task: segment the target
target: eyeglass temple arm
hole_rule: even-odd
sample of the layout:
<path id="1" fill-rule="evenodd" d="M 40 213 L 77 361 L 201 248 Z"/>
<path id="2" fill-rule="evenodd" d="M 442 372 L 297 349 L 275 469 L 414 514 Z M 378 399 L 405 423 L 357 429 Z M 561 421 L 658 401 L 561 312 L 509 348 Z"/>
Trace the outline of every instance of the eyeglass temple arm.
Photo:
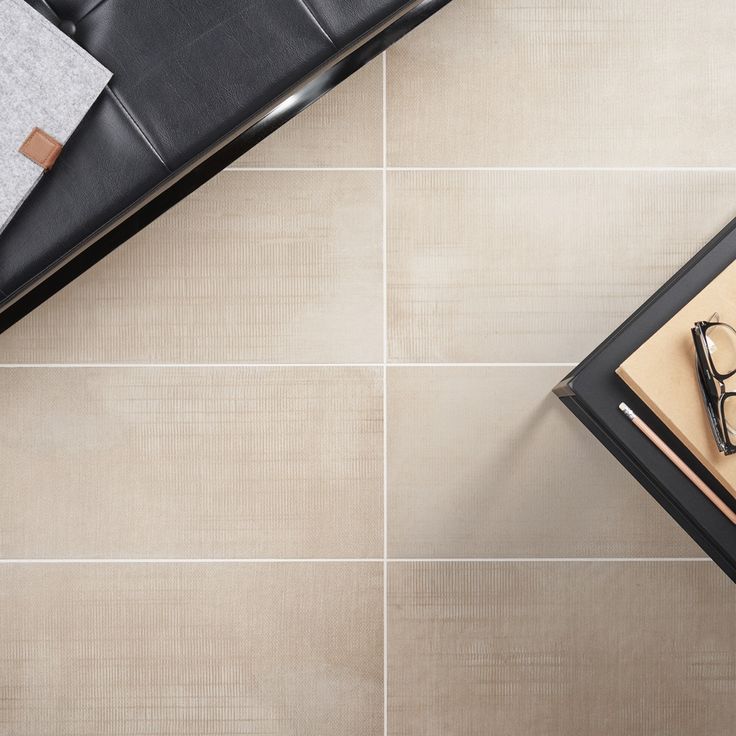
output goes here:
<path id="1" fill-rule="evenodd" d="M 712 433 L 720 451 L 724 452 L 726 448 L 724 443 L 720 435 L 720 428 L 711 403 L 708 397 L 704 384 L 704 379 L 701 373 L 700 366 L 696 359 L 696 366 L 698 378 L 698 385 L 708 418 Z"/>

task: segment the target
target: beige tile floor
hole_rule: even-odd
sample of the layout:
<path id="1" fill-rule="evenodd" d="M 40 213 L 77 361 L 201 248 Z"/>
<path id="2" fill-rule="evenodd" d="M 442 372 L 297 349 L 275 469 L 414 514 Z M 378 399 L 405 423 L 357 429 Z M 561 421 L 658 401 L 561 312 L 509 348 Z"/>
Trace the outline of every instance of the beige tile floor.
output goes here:
<path id="1" fill-rule="evenodd" d="M 239 734 L 393 736 L 592 736 L 727 736 L 736 717 L 735 587 L 552 397 L 549 388 L 736 212 L 734 5 L 723 0 L 638 3 L 455 0 L 450 6 L 0 338 L 0 386 L 6 420 L 0 430 L 0 735 Z"/>

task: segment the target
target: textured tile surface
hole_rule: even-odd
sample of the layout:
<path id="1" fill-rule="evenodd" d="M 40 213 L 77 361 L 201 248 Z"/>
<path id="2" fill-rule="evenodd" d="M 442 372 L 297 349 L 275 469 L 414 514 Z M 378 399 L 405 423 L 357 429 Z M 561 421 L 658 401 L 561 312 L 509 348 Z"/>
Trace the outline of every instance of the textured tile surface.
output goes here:
<path id="1" fill-rule="evenodd" d="M 575 362 L 585 356 L 736 214 L 736 174 L 731 172 L 393 172 L 389 179 L 389 324 L 390 358 L 399 361 Z"/>
<path id="2" fill-rule="evenodd" d="M 0 487 L 0 554 L 5 557 L 380 557 L 382 546 L 383 463 L 382 384 L 380 368 L 101 368 L 77 369 L 9 368 L 0 370 L 4 420 L 0 432 L 0 465 L 4 479 Z"/>
<path id="3" fill-rule="evenodd" d="M 381 367 L 208 367 L 0 368 L 0 557 L 211 558 L 200 562 L 0 563 L 0 736 L 160 736 L 262 734 L 277 736 L 383 736 L 383 564 L 374 562 L 288 562 L 286 558 L 380 557 L 383 552 L 383 429 L 388 427 L 388 552 L 395 557 L 565 557 L 565 561 L 388 562 L 389 734 L 402 736 L 731 736 L 736 713 L 736 588 L 710 562 L 582 561 L 575 557 L 701 557 L 702 553 L 549 393 L 564 367 L 390 367 L 386 421 Z M 707 3 L 458 0 L 387 52 L 388 164 L 399 167 L 530 167 L 519 171 L 388 171 L 388 358 L 398 362 L 572 362 L 584 356 L 736 213 L 736 172 L 546 170 L 542 167 L 736 166 L 733 20 L 736 8 L 724 0 Z M 258 168 L 373 167 L 382 165 L 382 64 L 378 58 L 236 163 L 243 170 L 223 173 L 0 338 L 0 363 L 377 363 L 383 360 L 383 177 L 381 171 L 254 171 Z M 212 562 L 213 558 L 259 558 L 262 562 Z"/>
<path id="4" fill-rule="evenodd" d="M 380 172 L 237 172 L 221 174 L 0 337 L 0 362 L 376 362 L 382 357 L 382 221 Z"/>
<path id="5" fill-rule="evenodd" d="M 549 391 L 567 370 L 563 368 L 528 367 L 408 368 L 390 368 L 388 383 L 389 552 L 392 557 L 568 557 L 705 556 L 702 552 Z"/>
<path id="6" fill-rule="evenodd" d="M 347 167 L 374 167 L 382 165 L 383 152 L 382 101 L 382 61 L 378 59 L 365 66 L 235 162 L 232 166 L 279 167 L 303 167 L 324 166 Z"/>
<path id="7" fill-rule="evenodd" d="M 596 733 L 611 736 L 691 736 L 696 733 L 723 736 L 732 732 L 736 711 L 736 587 L 711 563 L 575 563 L 391 563 L 389 574 L 389 733 L 395 736 L 530 736 L 589 736 Z"/>
<path id="8" fill-rule="evenodd" d="M 38 565 L 2 566 L 0 575 L 0 733 L 18 736 L 115 736 L 122 735 L 280 734 L 284 736 L 379 736 L 383 733 L 382 580 L 381 564 L 254 563 L 233 565 Z"/>
<path id="9" fill-rule="evenodd" d="M 530 165 L 585 166 L 736 165 L 736 143 L 731 131 L 736 114 L 736 95 L 731 78 L 736 56 L 731 30 L 736 20 L 736 6 L 727 0 L 715 0 L 705 3 L 693 0 L 611 1 L 512 0 L 502 3 L 491 0 L 457 0 L 388 52 L 388 136 L 389 164 L 409 166 Z"/>

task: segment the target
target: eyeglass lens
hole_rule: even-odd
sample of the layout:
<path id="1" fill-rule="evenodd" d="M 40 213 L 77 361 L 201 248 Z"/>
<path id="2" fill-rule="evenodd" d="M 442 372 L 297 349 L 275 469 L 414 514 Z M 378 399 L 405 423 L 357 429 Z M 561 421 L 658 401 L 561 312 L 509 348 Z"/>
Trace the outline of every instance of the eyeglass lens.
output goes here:
<path id="1" fill-rule="evenodd" d="M 724 323 L 709 326 L 706 331 L 705 336 L 708 348 L 714 368 L 721 374 L 726 374 L 730 373 L 736 369 L 736 330 L 732 327 Z"/>

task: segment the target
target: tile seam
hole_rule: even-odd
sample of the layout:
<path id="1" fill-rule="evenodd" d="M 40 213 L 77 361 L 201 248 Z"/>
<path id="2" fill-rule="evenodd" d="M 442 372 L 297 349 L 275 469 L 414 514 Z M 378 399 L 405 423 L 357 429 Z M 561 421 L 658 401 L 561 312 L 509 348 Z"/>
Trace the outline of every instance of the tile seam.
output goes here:
<path id="1" fill-rule="evenodd" d="M 388 563 L 388 395 L 387 390 L 388 358 L 388 269 L 387 265 L 388 243 L 387 138 L 387 58 L 385 50 L 382 54 L 382 254 L 383 362 L 382 372 L 383 386 L 383 543 L 383 697 L 383 736 L 388 736 Z"/>
<path id="2" fill-rule="evenodd" d="M 654 167 L 590 166 L 571 167 L 559 166 L 463 166 L 456 167 L 442 166 L 427 167 L 413 166 L 386 166 L 377 167 L 340 167 L 336 166 L 314 167 L 227 167 L 220 173 L 229 172 L 382 172 L 537 172 L 658 172 L 664 173 L 673 172 L 736 172 L 736 167 L 658 166 Z"/>
<path id="3" fill-rule="evenodd" d="M 505 563 L 509 564 L 532 563 L 609 563 L 613 564 L 646 562 L 655 563 L 712 562 L 709 557 L 504 557 L 470 558 L 391 558 L 378 557 L 376 558 L 10 558 L 0 559 L 0 565 L 37 564 L 282 564 L 292 564 L 296 563 L 313 564 L 338 563 L 347 564 L 372 564 L 415 563 L 419 564 L 430 563 L 450 564 L 455 563 Z"/>
<path id="4" fill-rule="evenodd" d="M 430 363 L 399 363 L 393 362 L 385 363 L 378 363 L 12 363 L 0 364 L 0 369 L 16 369 L 47 368 L 51 369 L 120 368 L 384 368 L 444 368 L 461 367 L 465 368 L 474 367 L 482 368 L 487 367 L 573 367 L 578 364 L 574 362 L 487 362 L 455 363 L 451 362 L 443 363 L 434 362 Z"/>

